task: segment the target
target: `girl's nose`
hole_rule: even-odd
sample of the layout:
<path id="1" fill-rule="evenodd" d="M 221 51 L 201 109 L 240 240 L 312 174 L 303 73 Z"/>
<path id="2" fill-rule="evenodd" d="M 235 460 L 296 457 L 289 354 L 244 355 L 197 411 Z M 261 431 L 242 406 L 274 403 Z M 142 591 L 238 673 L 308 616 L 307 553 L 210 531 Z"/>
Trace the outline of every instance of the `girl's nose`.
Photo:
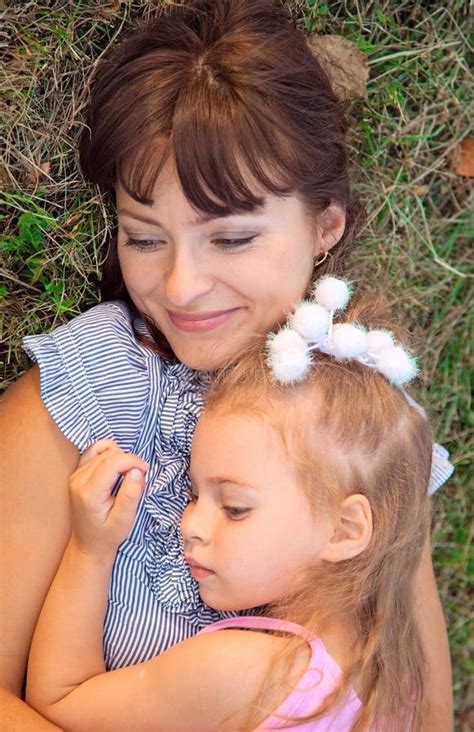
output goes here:
<path id="1" fill-rule="evenodd" d="M 178 308 L 185 308 L 191 306 L 201 297 L 212 290 L 213 284 L 213 277 L 206 267 L 206 262 L 194 256 L 188 247 L 176 247 L 172 255 L 166 280 L 166 296 L 169 303 Z"/>
<path id="2" fill-rule="evenodd" d="M 199 505 L 199 501 L 193 501 L 186 506 L 181 521 L 181 531 L 185 544 L 199 543 L 205 545 L 210 543 L 212 536 L 212 519 L 210 515 L 210 511 L 205 509 L 202 505 Z"/>

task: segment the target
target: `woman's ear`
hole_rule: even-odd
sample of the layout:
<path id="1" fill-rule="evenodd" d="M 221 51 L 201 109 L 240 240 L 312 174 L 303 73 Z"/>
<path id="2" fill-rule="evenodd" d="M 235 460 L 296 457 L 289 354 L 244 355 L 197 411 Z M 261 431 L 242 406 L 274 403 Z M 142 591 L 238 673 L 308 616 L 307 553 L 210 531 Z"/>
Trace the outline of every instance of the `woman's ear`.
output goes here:
<path id="1" fill-rule="evenodd" d="M 369 502 L 363 494 L 352 494 L 344 499 L 336 510 L 333 534 L 325 546 L 320 558 L 332 562 L 337 562 L 349 559 L 358 555 L 365 550 L 371 539 L 373 530 L 372 513 Z"/>
<path id="2" fill-rule="evenodd" d="M 317 224 L 317 242 L 315 250 L 315 256 L 318 256 L 330 250 L 341 238 L 345 229 L 346 219 L 344 211 L 338 203 L 331 203 L 323 212 L 318 215 Z"/>

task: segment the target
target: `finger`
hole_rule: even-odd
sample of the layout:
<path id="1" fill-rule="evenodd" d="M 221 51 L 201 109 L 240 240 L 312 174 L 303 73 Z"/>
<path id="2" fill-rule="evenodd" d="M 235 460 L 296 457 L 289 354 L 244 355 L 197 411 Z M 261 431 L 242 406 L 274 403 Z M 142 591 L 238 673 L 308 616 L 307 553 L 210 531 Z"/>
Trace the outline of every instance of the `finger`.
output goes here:
<path id="1" fill-rule="evenodd" d="M 149 464 L 137 455 L 130 453 L 126 453 L 112 443 L 113 446 L 91 458 L 88 462 L 78 468 L 75 472 L 72 477 L 84 481 L 91 479 L 100 464 L 107 462 L 108 465 L 112 461 L 120 460 L 120 456 L 129 455 L 137 459 L 140 463 L 139 468 L 144 471 L 148 470 Z"/>
<path id="2" fill-rule="evenodd" d="M 147 463 L 136 455 L 124 453 L 119 450 L 112 450 L 97 458 L 90 465 L 92 470 L 74 474 L 70 481 L 71 493 L 73 497 L 100 505 L 105 501 L 110 500 L 112 488 L 119 477 L 133 469 L 137 469 L 141 473 L 145 472 L 149 467 Z"/>
<path id="3" fill-rule="evenodd" d="M 125 454 L 121 449 L 116 446 L 110 448 L 92 457 L 92 451 L 95 445 L 84 453 L 85 460 L 83 464 L 80 462 L 78 467 L 71 477 L 70 482 L 76 482 L 83 483 L 90 480 L 97 468 L 104 460 L 107 456 L 109 458 L 112 453 L 119 454 Z"/>
<path id="4" fill-rule="evenodd" d="M 126 474 L 121 485 L 109 515 L 108 523 L 120 526 L 123 533 L 125 539 L 132 527 L 136 514 L 137 509 L 143 490 L 145 483 L 144 477 L 142 472 L 136 468 L 134 468 Z"/>
<path id="5" fill-rule="evenodd" d="M 115 442 L 110 439 L 103 439 L 98 441 L 91 446 L 82 453 L 79 463 L 79 466 L 86 464 L 99 455 L 109 450 L 114 449 L 119 449 Z"/>

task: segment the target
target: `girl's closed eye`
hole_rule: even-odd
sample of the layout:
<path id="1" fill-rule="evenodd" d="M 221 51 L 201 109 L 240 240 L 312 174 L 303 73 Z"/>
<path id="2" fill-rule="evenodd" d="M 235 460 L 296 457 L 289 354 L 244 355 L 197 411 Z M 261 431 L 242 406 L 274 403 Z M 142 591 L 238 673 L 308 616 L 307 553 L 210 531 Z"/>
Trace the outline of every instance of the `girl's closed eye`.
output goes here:
<path id="1" fill-rule="evenodd" d="M 242 507 L 226 505 L 223 505 L 222 508 L 225 513 L 226 513 L 227 517 L 234 521 L 243 519 L 247 516 L 251 509 L 247 507 Z"/>

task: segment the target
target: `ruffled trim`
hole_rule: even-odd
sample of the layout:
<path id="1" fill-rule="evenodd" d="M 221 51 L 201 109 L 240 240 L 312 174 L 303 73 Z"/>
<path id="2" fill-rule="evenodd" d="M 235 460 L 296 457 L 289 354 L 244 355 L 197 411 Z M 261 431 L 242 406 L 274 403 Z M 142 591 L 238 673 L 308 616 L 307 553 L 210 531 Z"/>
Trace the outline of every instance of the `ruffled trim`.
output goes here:
<path id="1" fill-rule="evenodd" d="M 47 409 L 63 434 L 82 451 L 99 439 L 106 438 L 114 439 L 124 450 L 131 450 L 146 407 L 149 389 L 146 359 L 146 352 L 135 339 L 127 306 L 119 302 L 101 304 L 48 334 L 29 336 L 24 339 L 24 348 L 32 360 L 39 364 L 41 379 L 41 395 Z"/>
<path id="2" fill-rule="evenodd" d="M 221 617 L 220 613 L 205 606 L 199 596 L 199 585 L 191 576 L 184 558 L 184 550 L 180 527 L 181 516 L 189 500 L 189 461 L 194 430 L 203 408 L 203 382 L 206 378 L 181 364 L 162 363 L 162 385 L 159 408 L 159 417 L 155 439 L 155 450 L 158 460 L 159 472 L 149 488 L 144 503 L 144 508 L 150 519 L 145 535 L 145 542 L 147 547 L 145 564 L 151 588 L 158 601 L 171 612 L 186 616 L 187 621 L 198 628 Z"/>
<path id="3" fill-rule="evenodd" d="M 429 481 L 428 492 L 430 496 L 439 489 L 452 475 L 454 471 L 454 466 L 449 460 L 449 452 L 442 446 L 436 443 L 433 446 L 433 453 L 430 480 Z"/>

